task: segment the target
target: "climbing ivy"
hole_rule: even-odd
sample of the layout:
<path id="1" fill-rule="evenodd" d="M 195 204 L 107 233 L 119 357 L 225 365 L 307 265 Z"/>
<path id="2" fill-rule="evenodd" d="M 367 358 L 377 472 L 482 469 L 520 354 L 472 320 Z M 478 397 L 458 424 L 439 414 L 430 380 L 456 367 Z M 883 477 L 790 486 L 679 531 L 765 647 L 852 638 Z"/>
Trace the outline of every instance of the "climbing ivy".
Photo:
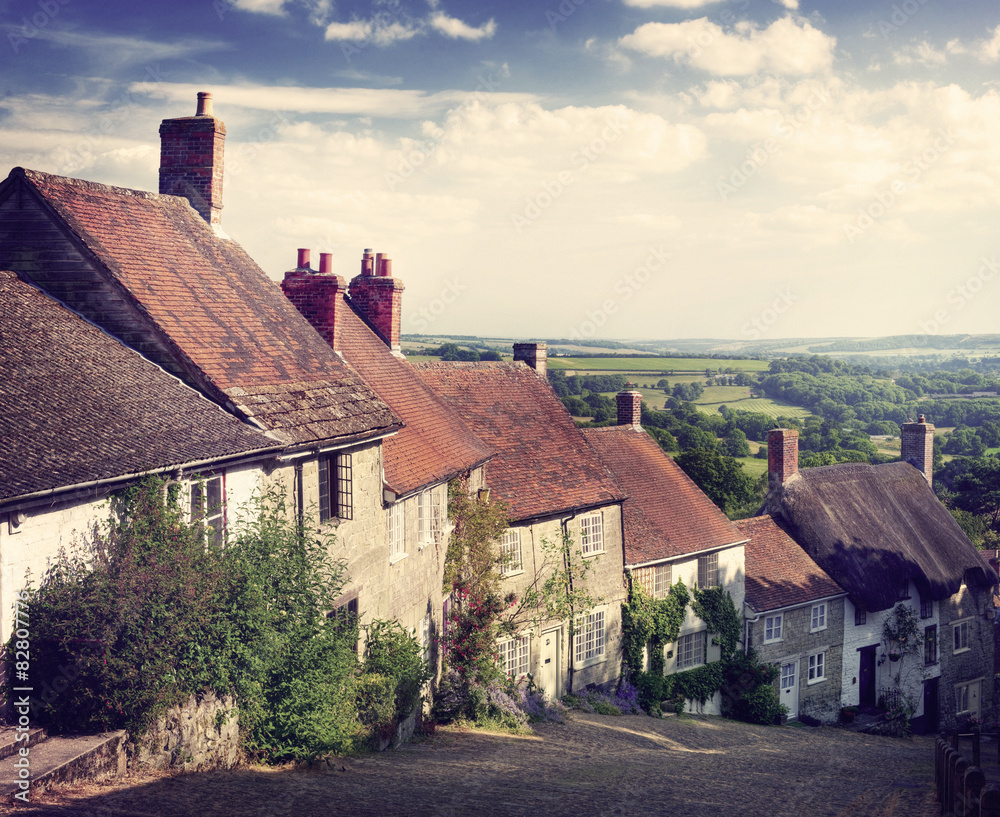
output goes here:
<path id="1" fill-rule="evenodd" d="M 714 634 L 713 643 L 721 647 L 721 661 L 727 661 L 736 651 L 742 638 L 743 620 L 729 593 L 719 586 L 702 590 L 694 589 L 693 611 L 708 625 L 708 631 Z"/>
<path id="2" fill-rule="evenodd" d="M 628 597 L 622 608 L 623 648 L 624 661 L 634 675 L 643 672 L 644 666 L 643 655 L 645 647 L 649 644 L 650 672 L 663 673 L 663 645 L 677 640 L 689 600 L 689 592 L 681 579 L 671 588 L 669 594 L 660 600 L 649 595 L 640 584 L 633 582 L 630 575 Z"/>

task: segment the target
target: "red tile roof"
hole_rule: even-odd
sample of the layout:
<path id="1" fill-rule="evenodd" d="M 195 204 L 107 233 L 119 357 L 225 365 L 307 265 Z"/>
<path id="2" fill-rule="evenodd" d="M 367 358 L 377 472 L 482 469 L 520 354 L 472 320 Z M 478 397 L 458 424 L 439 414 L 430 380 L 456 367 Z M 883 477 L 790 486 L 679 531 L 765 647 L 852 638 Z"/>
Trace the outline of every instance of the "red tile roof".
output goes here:
<path id="1" fill-rule="evenodd" d="M 0 272 L 0 413 L 0 437 L 4 442 L 0 461 L 0 501 L 59 488 L 209 460 L 281 448 L 272 438 L 240 421 L 128 347 L 11 272 Z"/>
<path id="2" fill-rule="evenodd" d="M 496 496 L 508 504 L 512 519 L 518 521 L 551 516 L 577 509 L 600 506 L 620 501 L 625 496 L 610 478 L 574 424 L 571 417 L 546 381 L 524 364 L 482 362 L 478 363 L 424 363 L 414 367 L 422 379 L 451 405 L 479 437 L 498 453 L 487 466 L 487 480 Z"/>
<path id="3" fill-rule="evenodd" d="M 360 438 L 394 428 L 399 420 L 351 368 L 342 362 L 238 243 L 216 234 L 185 199 L 117 188 L 15 168 L 7 182 L 23 177 L 25 190 L 35 190 L 96 262 L 100 274 L 127 300 L 137 305 L 140 318 L 172 354 L 178 368 L 206 394 L 216 389 L 241 411 L 292 444 L 342 438 Z"/>
<path id="4" fill-rule="evenodd" d="M 745 537 L 646 432 L 633 430 L 632 426 L 612 426 L 603 428 L 583 429 L 583 434 L 628 498 L 623 505 L 626 565 L 638 565 L 741 542 Z"/>
<path id="5" fill-rule="evenodd" d="M 348 305 L 342 311 L 341 348 L 345 358 L 405 424 L 398 434 L 385 440 L 383 445 L 386 481 L 391 489 L 402 496 L 425 486 L 443 481 L 483 463 L 492 456 L 493 450 L 479 439 L 464 423 L 455 410 L 427 386 L 408 363 L 393 355 L 386 345 Z"/>
<path id="6" fill-rule="evenodd" d="M 746 601 L 757 613 L 801 604 L 844 593 L 842 589 L 791 537 L 770 515 L 736 521 L 736 526 L 751 540 L 745 545 Z"/>

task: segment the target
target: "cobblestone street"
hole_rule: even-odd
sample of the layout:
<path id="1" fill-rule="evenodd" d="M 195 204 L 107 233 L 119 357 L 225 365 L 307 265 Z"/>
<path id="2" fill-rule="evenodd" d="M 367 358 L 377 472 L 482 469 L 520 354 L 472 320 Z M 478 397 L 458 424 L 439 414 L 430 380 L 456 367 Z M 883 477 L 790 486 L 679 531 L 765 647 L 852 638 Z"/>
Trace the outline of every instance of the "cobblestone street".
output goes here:
<path id="1" fill-rule="evenodd" d="M 927 817 L 936 814 L 932 794 L 933 741 L 928 737 L 899 740 L 857 734 L 830 728 L 762 728 L 711 718 L 655 720 L 638 716 L 608 717 L 576 713 L 568 725 L 540 725 L 535 736 L 521 738 L 443 729 L 431 738 L 379 756 L 345 760 L 311 769 L 246 769 L 171 777 L 132 778 L 107 785 L 53 791 L 31 807 L 17 806 L 16 813 L 142 817 L 293 815 L 300 817 L 327 815 L 539 815 L 549 817 L 592 815 L 669 815 L 676 817 L 716 814 L 762 817 L 834 816 Z"/>

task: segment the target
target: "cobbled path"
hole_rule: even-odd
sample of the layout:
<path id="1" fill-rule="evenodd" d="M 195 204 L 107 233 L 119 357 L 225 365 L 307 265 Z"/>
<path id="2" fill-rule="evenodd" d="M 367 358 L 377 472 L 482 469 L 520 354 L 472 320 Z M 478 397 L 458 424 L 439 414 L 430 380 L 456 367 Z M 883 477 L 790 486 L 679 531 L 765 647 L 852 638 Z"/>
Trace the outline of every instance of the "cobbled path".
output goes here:
<path id="1" fill-rule="evenodd" d="M 512 737 L 441 728 L 434 737 L 375 757 L 342 760 L 306 769 L 245 769 L 170 777 L 132 778 L 109 785 L 51 792 L 34 805 L 15 809 L 19 814 L 176 817 L 183 815 L 260 817 L 331 815 L 413 816 L 522 815 L 540 817 L 736 815 L 740 817 L 866 817 L 929 817 L 938 813 L 932 801 L 933 741 L 928 737 L 899 740 L 852 733 L 835 728 L 757 727 L 711 718 L 674 718 L 659 720 L 636 716 L 612 717 L 574 713 L 570 723 L 539 725 L 533 737 Z"/>

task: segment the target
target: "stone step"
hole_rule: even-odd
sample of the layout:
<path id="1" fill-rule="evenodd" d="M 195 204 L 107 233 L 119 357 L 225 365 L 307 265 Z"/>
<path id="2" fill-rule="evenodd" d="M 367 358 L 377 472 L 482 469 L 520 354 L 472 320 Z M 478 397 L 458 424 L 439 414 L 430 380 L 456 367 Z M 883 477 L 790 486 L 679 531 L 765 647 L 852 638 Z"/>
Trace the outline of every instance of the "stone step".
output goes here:
<path id="1" fill-rule="evenodd" d="M 44 728 L 33 726 L 29 727 L 27 733 L 27 739 L 23 738 L 24 732 L 18 730 L 15 726 L 0 724 L 0 760 L 9 757 L 17 752 L 22 747 L 31 747 L 44 740 L 47 735 Z"/>
<path id="2" fill-rule="evenodd" d="M 125 774 L 126 769 L 125 730 L 96 735 L 48 737 L 29 749 L 26 757 L 19 752 L 0 761 L 0 802 L 24 802 L 24 796 L 15 799 L 14 795 L 23 791 L 20 781 L 26 779 L 30 782 L 29 799 L 34 791 L 40 791 L 55 783 L 70 782 L 81 779 L 98 780 Z"/>

